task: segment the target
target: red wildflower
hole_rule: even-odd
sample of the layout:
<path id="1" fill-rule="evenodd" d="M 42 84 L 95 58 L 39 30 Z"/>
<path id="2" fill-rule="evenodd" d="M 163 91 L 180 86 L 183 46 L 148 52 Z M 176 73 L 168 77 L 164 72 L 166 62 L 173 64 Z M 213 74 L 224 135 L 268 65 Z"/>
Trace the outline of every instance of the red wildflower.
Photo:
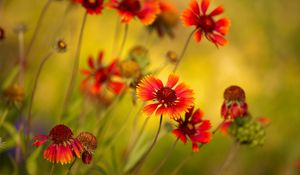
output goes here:
<path id="1" fill-rule="evenodd" d="M 128 23 L 135 17 L 137 17 L 143 24 L 148 25 L 152 23 L 155 20 L 156 16 L 159 12 L 159 8 L 158 3 L 154 0 L 143 0 L 145 1 L 139 0 L 110 0 L 108 4 L 108 6 L 112 8 L 117 10 L 120 16 L 123 23 Z"/>
<path id="2" fill-rule="evenodd" d="M 169 35 L 172 39 L 174 36 L 174 32 L 172 31 L 178 22 L 179 18 L 178 11 L 174 5 L 165 1 L 160 0 L 159 2 L 160 12 L 154 22 L 149 26 L 150 30 L 154 29 L 156 30 L 159 37 L 164 37 L 165 34 Z"/>
<path id="3" fill-rule="evenodd" d="M 229 86 L 224 92 L 224 101 L 221 108 L 221 115 L 226 119 L 233 119 L 239 117 L 243 117 L 247 115 L 248 113 L 248 107 L 246 102 L 245 101 L 245 93 L 243 89 L 238 86 Z"/>
<path id="4" fill-rule="evenodd" d="M 212 13 L 207 14 L 207 10 L 209 6 L 210 2 L 210 0 L 202 0 L 201 4 L 201 8 L 200 9 L 200 4 L 198 4 L 197 0 L 191 0 L 189 8 L 185 10 L 182 14 L 182 18 L 183 22 L 186 26 L 193 26 L 193 24 L 196 28 L 196 32 L 194 36 L 194 37 L 197 42 L 200 42 L 202 35 L 206 35 L 205 36 L 208 40 L 212 42 L 218 47 L 219 45 L 223 46 L 227 44 L 227 40 L 223 37 L 227 34 L 229 27 L 229 23 L 230 23 L 228 18 L 222 18 L 216 21 L 213 18 L 213 17 L 222 13 L 223 13 L 224 9 L 222 6 L 219 6 L 211 12 Z"/>
<path id="5" fill-rule="evenodd" d="M 81 132 L 77 137 L 77 139 L 81 142 L 84 147 L 84 152 L 82 154 L 82 162 L 85 164 L 90 164 L 92 160 L 92 155 L 95 150 L 97 147 L 97 141 L 96 137 L 92 134 L 88 132 Z"/>
<path id="6" fill-rule="evenodd" d="M 232 121 L 226 121 L 222 123 L 220 127 L 220 132 L 225 135 L 229 134 L 228 133 L 228 130 L 230 126 L 232 123 Z"/>
<path id="7" fill-rule="evenodd" d="M 210 121 L 208 120 L 202 120 L 203 114 L 198 108 L 193 114 L 194 107 L 192 107 L 185 113 L 185 117 L 183 121 L 181 117 L 175 120 L 178 124 L 177 129 L 175 129 L 171 132 L 175 135 L 184 143 L 185 143 L 186 145 L 188 137 L 190 139 L 192 143 L 192 147 L 193 151 L 198 151 L 199 147 L 198 143 L 206 144 L 207 143 L 211 140 L 212 134 L 208 131 L 211 127 Z"/>
<path id="8" fill-rule="evenodd" d="M 180 83 L 179 85 L 175 86 L 179 80 L 178 76 L 172 74 L 168 76 L 168 80 L 165 86 L 163 84 L 160 80 L 151 75 L 147 76 L 141 80 L 137 87 L 137 95 L 141 100 L 146 101 L 151 101 L 155 102 L 144 107 L 144 112 L 149 115 L 155 112 L 156 115 L 162 115 L 167 114 L 173 118 L 180 117 L 180 113 L 188 110 L 189 106 L 193 105 L 194 100 L 193 95 L 193 91 L 187 87 L 184 83 Z"/>
<path id="9" fill-rule="evenodd" d="M 296 167 L 300 169 L 300 162 L 299 160 L 296 164 Z"/>
<path id="10" fill-rule="evenodd" d="M 34 142 L 34 145 L 37 147 L 41 145 L 50 140 L 52 142 L 47 148 L 44 152 L 44 158 L 51 162 L 52 163 L 58 163 L 65 164 L 70 163 L 73 159 L 77 157 L 80 158 L 81 154 L 84 150 L 82 145 L 78 139 L 73 137 L 73 133 L 70 128 L 64 125 L 60 124 L 51 129 L 49 135 L 42 135 L 36 136 L 33 138 Z"/>
<path id="11" fill-rule="evenodd" d="M 265 117 L 260 117 L 256 119 L 258 122 L 264 126 L 266 126 L 270 124 L 271 120 L 269 118 Z"/>
<path id="12" fill-rule="evenodd" d="M 112 61 L 112 63 L 107 66 L 104 66 L 102 62 L 103 60 L 103 52 L 100 52 L 98 56 L 97 62 L 94 62 L 93 58 L 90 56 L 88 59 L 88 63 L 90 70 L 81 70 L 81 73 L 85 75 L 86 77 L 82 82 L 80 87 L 84 90 L 88 90 L 89 92 L 93 94 L 97 94 L 101 91 L 104 86 L 106 87 L 114 93 L 118 95 L 125 86 L 125 84 L 119 80 L 116 80 L 121 78 L 118 66 L 117 65 L 117 60 Z"/>
<path id="13" fill-rule="evenodd" d="M 93 14 L 100 14 L 104 7 L 103 4 L 103 0 L 73 0 L 74 2 L 79 3 L 86 9 L 87 13 L 92 15 Z"/>

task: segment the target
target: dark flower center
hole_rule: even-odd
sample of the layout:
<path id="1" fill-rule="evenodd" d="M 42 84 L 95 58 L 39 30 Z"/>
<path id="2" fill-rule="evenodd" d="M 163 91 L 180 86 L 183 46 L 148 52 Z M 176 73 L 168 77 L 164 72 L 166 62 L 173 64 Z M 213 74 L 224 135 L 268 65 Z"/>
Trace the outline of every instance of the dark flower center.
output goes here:
<path id="1" fill-rule="evenodd" d="M 102 1 L 104 0 L 83 0 L 82 6 L 83 5 L 85 8 L 90 9 L 94 9 L 98 8 L 101 3 L 102 5 Z"/>
<path id="2" fill-rule="evenodd" d="M 225 88 L 224 95 L 224 99 L 229 101 L 233 101 L 236 100 L 242 102 L 246 101 L 245 100 L 245 93 L 243 89 L 241 87 L 233 85 L 234 86 L 231 86 L 226 89 Z"/>
<path id="3" fill-rule="evenodd" d="M 57 125 L 53 128 L 51 130 L 49 136 L 52 141 L 56 144 L 62 144 L 67 141 L 71 139 L 73 135 L 73 133 L 70 128 L 67 127 L 67 126 L 60 124 L 62 125 Z"/>
<path id="4" fill-rule="evenodd" d="M 1 27 L 0 30 L 0 40 L 4 39 L 5 35 L 4 37 L 4 31 Z"/>
<path id="5" fill-rule="evenodd" d="M 107 70 L 104 68 L 99 69 L 96 73 L 96 81 L 101 84 L 106 82 L 109 78 L 109 74 Z"/>
<path id="6" fill-rule="evenodd" d="M 215 28 L 215 21 L 211 18 L 213 17 L 207 16 L 201 16 L 199 19 L 199 26 L 204 32 L 208 33 L 213 32 L 213 31 Z"/>
<path id="7" fill-rule="evenodd" d="M 127 11 L 135 14 L 139 12 L 141 8 L 141 5 L 139 0 L 123 0 L 119 5 L 119 9 L 122 11 Z"/>
<path id="8" fill-rule="evenodd" d="M 174 90 L 168 87 L 164 87 L 160 89 L 159 89 L 156 94 L 156 97 L 159 102 L 163 104 L 167 104 L 165 105 L 170 106 L 177 100 L 177 98 L 176 94 Z"/>

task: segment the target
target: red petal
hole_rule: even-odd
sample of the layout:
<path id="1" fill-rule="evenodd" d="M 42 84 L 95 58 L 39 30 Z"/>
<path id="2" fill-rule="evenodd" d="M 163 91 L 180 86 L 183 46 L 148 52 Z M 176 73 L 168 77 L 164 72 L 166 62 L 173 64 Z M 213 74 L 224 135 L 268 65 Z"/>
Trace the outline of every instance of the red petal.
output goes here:
<path id="1" fill-rule="evenodd" d="M 109 89 L 111 90 L 116 94 L 120 94 L 123 89 L 125 88 L 125 84 L 121 82 L 117 82 L 109 81 L 108 84 Z"/>
<path id="2" fill-rule="evenodd" d="M 208 40 L 210 40 L 212 42 L 218 47 L 219 45 L 224 46 L 228 43 L 227 41 L 223 36 L 215 34 L 210 34 L 212 35 L 207 35 Z"/>
<path id="3" fill-rule="evenodd" d="M 160 104 L 150 104 L 146 106 L 145 106 L 143 110 L 143 111 L 146 115 L 151 116 L 158 106 Z"/>
<path id="4" fill-rule="evenodd" d="M 190 139 L 195 142 L 208 143 L 211 139 L 212 134 L 208 132 L 202 132 L 197 135 L 191 136 L 190 135 Z"/>
<path id="5" fill-rule="evenodd" d="M 220 14 L 224 12 L 224 10 L 223 6 L 218 6 L 217 8 L 212 11 L 209 15 L 211 16 L 215 16 Z"/>
<path id="6" fill-rule="evenodd" d="M 98 68 L 102 66 L 103 57 L 104 53 L 102 50 L 101 53 L 100 51 L 98 55 L 97 64 Z"/>
<path id="7" fill-rule="evenodd" d="M 176 129 L 171 132 L 178 137 L 182 142 L 186 144 L 187 143 L 187 139 L 184 133 L 181 132 L 180 129 Z"/>
<path id="8" fill-rule="evenodd" d="M 192 149 L 194 152 L 198 152 L 199 151 L 199 147 L 197 143 L 193 142 L 192 145 Z"/>
<path id="9" fill-rule="evenodd" d="M 206 14 L 206 12 L 210 3 L 210 0 L 202 0 L 201 7 L 202 13 L 205 14 Z"/>
<path id="10" fill-rule="evenodd" d="M 197 27 L 198 23 L 198 16 L 189 9 L 185 9 L 187 10 L 184 10 L 181 16 L 181 18 L 183 22 L 184 25 L 187 26 L 196 25 Z"/>
<path id="11" fill-rule="evenodd" d="M 201 132 L 200 131 L 202 132 L 203 131 L 209 130 L 211 128 L 211 124 L 209 120 L 206 120 L 202 121 L 201 125 L 197 127 L 197 131 Z"/>
<path id="12" fill-rule="evenodd" d="M 202 31 L 200 29 L 196 31 L 194 35 L 194 38 L 196 42 L 200 42 L 202 37 Z"/>
<path id="13" fill-rule="evenodd" d="M 96 68 L 94 66 L 94 62 L 92 57 L 90 55 L 88 58 L 88 64 L 91 69 L 92 69 Z"/>
<path id="14" fill-rule="evenodd" d="M 197 0 L 191 0 L 189 6 L 193 13 L 197 14 L 195 15 L 200 15 L 200 11 L 199 6 Z"/>
<path id="15" fill-rule="evenodd" d="M 79 71 L 84 75 L 88 76 L 92 73 L 88 70 L 86 70 L 83 69 Z"/>
<path id="16" fill-rule="evenodd" d="M 220 132 L 225 135 L 228 134 L 228 129 L 232 123 L 232 121 L 225 121 L 227 122 L 223 122 L 223 124 L 221 124 L 220 128 Z"/>
<path id="17" fill-rule="evenodd" d="M 191 123 L 196 124 L 198 123 L 202 120 L 203 112 L 199 110 L 201 109 L 197 109 L 192 116 Z"/>
<path id="18" fill-rule="evenodd" d="M 271 121 L 269 118 L 265 117 L 260 117 L 256 119 L 257 121 L 263 125 L 268 125 Z"/>
<path id="19" fill-rule="evenodd" d="M 179 77 L 174 74 L 170 74 L 168 78 L 168 80 L 166 86 L 170 88 L 173 88 L 176 84 L 178 81 Z"/>
<path id="20" fill-rule="evenodd" d="M 159 5 L 157 2 L 145 2 L 143 8 L 137 15 L 139 19 L 140 19 L 143 24 L 148 25 L 152 23 L 155 19 L 157 14 L 160 12 Z"/>

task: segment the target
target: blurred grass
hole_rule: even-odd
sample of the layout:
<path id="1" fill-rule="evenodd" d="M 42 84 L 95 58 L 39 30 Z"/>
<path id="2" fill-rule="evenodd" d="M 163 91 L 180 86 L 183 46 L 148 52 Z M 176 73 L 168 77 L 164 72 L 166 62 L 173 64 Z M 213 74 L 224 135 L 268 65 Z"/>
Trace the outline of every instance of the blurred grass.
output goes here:
<path id="1" fill-rule="evenodd" d="M 231 19 L 231 27 L 228 37 L 230 45 L 217 49 L 205 39 L 199 44 L 191 42 L 184 59 L 178 70 L 181 80 L 185 81 L 195 92 L 197 105 L 205 112 L 205 116 L 212 121 L 213 127 L 221 122 L 219 111 L 222 100 L 223 90 L 228 86 L 234 84 L 241 86 L 245 89 L 250 110 L 254 116 L 268 116 L 273 122 L 268 129 L 265 147 L 252 149 L 242 147 L 227 173 L 231 175 L 236 174 L 250 175 L 257 174 L 295 174 L 295 162 L 300 159 L 299 140 L 300 108 L 300 95 L 299 91 L 300 83 L 300 49 L 300 30 L 300 1 L 296 0 L 283 1 L 277 0 L 268 0 L 220 1 L 214 0 L 213 5 L 224 4 L 226 10 L 225 15 Z M 82 19 L 83 10 L 80 6 L 72 8 L 65 18 L 62 17 L 67 6 L 67 1 L 53 3 L 47 15 L 30 56 L 26 92 L 30 90 L 32 78 L 36 71 L 39 63 L 57 38 L 63 37 L 67 41 L 69 48 L 67 53 L 51 57 L 43 71 L 34 104 L 34 123 L 42 128 L 46 133 L 54 124 L 55 117 L 59 115 L 69 79 L 74 58 L 74 52 L 78 38 L 79 27 Z M 28 29 L 25 35 L 25 44 L 28 45 L 39 14 L 45 0 L 0 0 L 4 5 L 0 18 L 0 24 L 7 32 L 6 41 L 0 43 L 0 78 L 2 82 L 17 61 L 18 56 L 17 37 L 13 30 L 17 24 L 25 24 Z M 80 58 L 80 68 L 86 67 L 86 58 L 90 55 L 96 56 L 100 50 L 105 50 L 105 62 L 109 62 L 118 48 L 112 43 L 117 18 L 115 13 L 111 10 L 106 9 L 101 16 L 89 16 L 84 36 L 82 50 Z M 214 140 L 206 146 L 183 167 L 179 174 L 211 174 L 217 171 L 228 151 L 231 144 L 230 139 L 217 134 Z M 151 67 L 155 68 L 162 64 L 162 59 L 167 50 L 179 51 L 191 29 L 178 25 L 175 40 L 166 39 L 160 40 L 153 34 L 146 46 L 150 49 L 151 61 Z M 148 174 L 164 156 L 175 139 L 174 135 L 168 134 L 156 146 L 146 162 L 142 174 Z M 146 32 L 139 22 L 133 21 L 129 27 L 129 36 L 126 45 L 126 50 L 137 44 L 144 44 Z M 163 168 L 162 174 L 169 174 L 183 158 L 191 152 L 191 145 L 184 145 L 180 142 L 170 160 Z M 128 106 L 129 96 L 127 96 L 111 115 L 115 118 L 111 130 L 117 130 L 132 106 Z M 131 124 L 118 141 L 116 146 L 119 156 L 127 143 Z M 158 118 L 152 118 L 147 128 L 148 136 L 151 140 L 158 124 Z M 95 114 L 90 113 L 84 126 L 85 130 L 94 130 Z M 162 72 L 159 76 L 165 79 L 171 70 L 171 67 Z M 176 0 L 181 10 L 187 6 L 187 2 Z M 43 167 L 50 169 L 40 155 L 37 162 L 44 162 Z M 6 172 L 7 167 L 0 165 L 0 172 Z M 76 88 L 76 98 L 79 94 L 79 88 Z M 141 115 L 140 126 L 145 117 Z M 75 109 L 80 107 L 80 102 L 73 102 L 78 104 Z M 83 166 L 77 162 L 79 169 Z M 110 153 L 104 156 L 109 159 Z M 78 82 L 83 79 L 79 75 Z"/>

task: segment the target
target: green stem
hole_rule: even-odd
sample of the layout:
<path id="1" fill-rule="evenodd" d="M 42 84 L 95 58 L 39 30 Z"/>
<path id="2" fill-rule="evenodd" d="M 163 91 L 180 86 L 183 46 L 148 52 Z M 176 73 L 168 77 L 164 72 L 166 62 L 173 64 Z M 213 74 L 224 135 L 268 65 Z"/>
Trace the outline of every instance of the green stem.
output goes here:
<path id="1" fill-rule="evenodd" d="M 71 171 L 71 170 L 74 165 L 76 161 L 76 159 L 74 159 L 74 160 L 71 164 L 70 166 L 64 174 L 64 175 L 68 175 Z"/>
<path id="2" fill-rule="evenodd" d="M 38 68 L 38 70 L 35 78 L 33 84 L 33 86 L 29 100 L 29 106 L 27 124 L 27 130 L 28 128 L 27 135 L 27 140 L 26 145 L 28 145 L 30 138 L 29 140 L 31 130 L 32 118 L 32 111 L 33 103 L 35 95 L 38 82 L 39 78 L 41 74 L 41 72 L 47 60 L 53 55 L 54 51 L 52 50 L 44 57 Z"/>
<path id="3" fill-rule="evenodd" d="M 25 58 L 27 58 L 32 49 L 33 45 L 33 44 L 35 41 L 37 37 L 37 35 L 41 27 L 41 24 L 43 20 L 45 17 L 47 11 L 50 6 L 50 5 L 52 1 L 53 0 L 48 0 L 44 6 L 41 12 L 37 22 L 36 27 L 33 33 L 33 35 L 31 39 L 27 50 L 25 54 Z"/>
<path id="4" fill-rule="evenodd" d="M 239 142 L 235 141 L 237 142 L 234 142 L 224 162 L 223 162 L 221 167 L 216 175 L 221 175 L 228 169 L 234 158 L 235 158 L 238 151 L 239 145 L 240 145 Z"/>
<path id="5" fill-rule="evenodd" d="M 0 125 L 0 129 L 1 127 L 4 122 L 6 118 L 8 113 L 8 109 L 6 108 L 2 114 L 1 116 Z"/>
<path id="6" fill-rule="evenodd" d="M 68 88 L 67 92 L 63 105 L 62 111 L 60 115 L 58 115 L 58 123 L 63 115 L 65 114 L 67 108 L 70 101 L 71 96 L 75 85 L 77 74 L 79 67 L 79 61 L 82 43 L 83 35 L 85 27 L 85 26 L 87 19 L 87 14 L 86 11 L 83 17 L 81 28 L 79 35 L 79 39 L 78 42 L 77 47 L 74 64 L 73 66 L 71 78 Z"/>
<path id="7" fill-rule="evenodd" d="M 118 57 L 122 56 L 122 55 L 125 45 L 127 39 L 128 31 L 128 27 L 129 29 L 128 24 L 125 24 L 125 29 L 124 34 L 120 48 L 119 52 Z"/>
<path id="8" fill-rule="evenodd" d="M 25 67 L 25 63 L 24 48 L 25 48 L 24 43 L 24 30 L 20 30 L 19 32 L 18 30 L 18 34 L 19 48 L 19 64 L 20 68 L 19 75 L 19 84 L 22 86 L 24 86 L 24 77 Z"/>
<path id="9" fill-rule="evenodd" d="M 173 72 L 174 73 L 175 73 L 179 65 L 182 60 L 187 49 L 190 41 L 193 35 L 196 31 L 198 29 L 196 29 L 192 31 L 188 37 L 186 41 L 182 51 L 179 57 L 177 62 L 174 67 Z"/>
<path id="10" fill-rule="evenodd" d="M 159 126 L 154 139 L 152 143 L 148 149 L 144 154 L 141 159 L 137 162 L 136 166 L 134 166 L 132 170 L 133 174 L 138 174 L 144 163 L 147 158 L 154 147 L 157 141 L 161 128 L 162 124 L 162 120 L 163 116 L 161 114 L 159 122 Z"/>
<path id="11" fill-rule="evenodd" d="M 54 169 L 55 168 L 55 164 L 53 163 L 51 167 L 50 174 L 51 175 L 53 175 Z"/>
<path id="12" fill-rule="evenodd" d="M 111 48 L 111 55 L 114 56 L 116 55 L 114 55 L 116 47 L 114 46 L 118 45 L 115 43 L 118 43 L 118 37 L 119 39 L 118 35 L 119 37 L 120 27 L 121 25 L 119 17 L 117 15 L 117 18 L 115 28 L 113 40 Z"/>
<path id="13" fill-rule="evenodd" d="M 158 172 L 161 168 L 166 162 L 170 157 L 172 152 L 173 152 L 178 142 L 179 138 L 179 136 L 172 145 L 170 149 L 169 149 L 167 153 L 164 157 L 164 158 L 156 168 L 151 174 L 152 175 L 154 175 L 158 173 Z"/>

